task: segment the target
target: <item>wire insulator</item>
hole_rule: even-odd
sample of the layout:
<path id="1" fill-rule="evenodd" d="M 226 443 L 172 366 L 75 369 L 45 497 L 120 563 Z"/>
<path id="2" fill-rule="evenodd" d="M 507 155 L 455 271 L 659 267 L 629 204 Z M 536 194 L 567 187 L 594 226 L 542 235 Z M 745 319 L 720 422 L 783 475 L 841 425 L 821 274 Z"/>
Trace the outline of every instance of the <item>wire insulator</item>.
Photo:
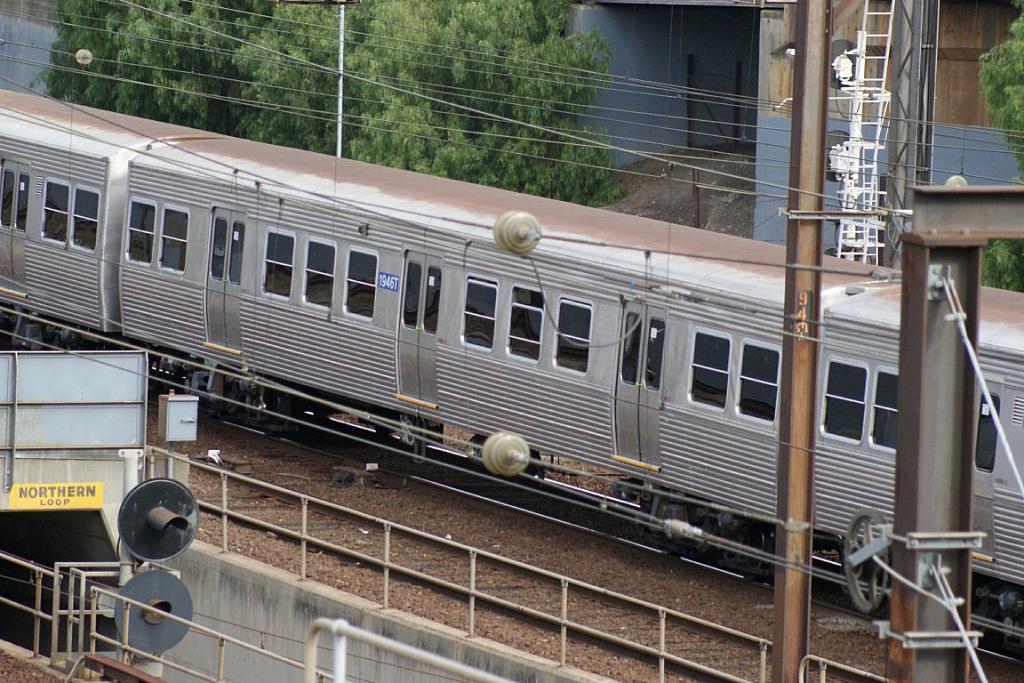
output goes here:
<path id="1" fill-rule="evenodd" d="M 484 466 L 492 473 L 500 476 L 513 477 L 523 472 L 528 465 L 530 460 L 528 444 L 524 438 L 518 435 L 507 432 L 496 432 L 489 437 L 483 445 L 481 454 Z"/>
<path id="2" fill-rule="evenodd" d="M 495 223 L 493 230 L 494 240 L 499 247 L 512 253 L 522 255 L 531 252 L 540 240 L 542 236 L 542 229 L 536 218 L 532 214 L 522 211 L 509 211 L 500 216 Z"/>

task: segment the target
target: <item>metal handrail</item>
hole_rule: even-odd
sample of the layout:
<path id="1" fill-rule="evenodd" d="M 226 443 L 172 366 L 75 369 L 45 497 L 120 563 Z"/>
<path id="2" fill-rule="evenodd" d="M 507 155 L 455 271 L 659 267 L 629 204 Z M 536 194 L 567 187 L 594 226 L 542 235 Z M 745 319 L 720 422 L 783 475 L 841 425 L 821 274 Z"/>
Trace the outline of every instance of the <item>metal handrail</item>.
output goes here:
<path id="1" fill-rule="evenodd" d="M 53 622 L 54 618 L 52 614 L 43 611 L 42 593 L 44 580 L 48 578 L 52 579 L 55 573 L 52 569 L 24 559 L 4 551 L 0 551 L 0 561 L 8 563 L 29 570 L 33 573 L 34 596 L 33 607 L 29 608 L 18 602 L 0 595 L 0 604 L 31 615 L 33 619 L 33 643 L 32 650 L 34 658 L 40 656 L 42 622 Z"/>
<path id="2" fill-rule="evenodd" d="M 807 683 L 806 677 L 811 663 L 816 664 L 818 671 L 818 683 L 826 683 L 829 669 L 833 669 L 847 676 L 852 677 L 846 680 L 856 679 L 858 681 L 865 681 L 869 683 L 887 683 L 888 679 L 884 677 L 820 657 L 813 655 L 806 655 L 801 661 L 798 676 L 799 683 Z"/>
<path id="3" fill-rule="evenodd" d="M 352 626 L 345 620 L 334 620 L 319 618 L 314 621 L 309 630 L 304 649 L 305 668 L 304 673 L 304 683 L 315 683 L 317 674 L 316 659 L 317 643 L 321 632 L 327 632 L 334 636 L 332 679 L 345 682 L 347 638 L 368 644 L 378 649 L 392 653 L 455 676 L 462 680 L 472 683 L 512 683 L 507 679 L 496 676 L 453 660 L 446 659 L 437 655 Z"/>
<path id="4" fill-rule="evenodd" d="M 674 618 L 683 624 L 742 644 L 756 647 L 759 655 L 759 683 L 767 681 L 767 659 L 771 641 L 727 627 L 666 607 L 591 584 L 484 550 L 396 523 L 341 505 L 204 463 L 191 461 L 184 455 L 151 446 L 150 452 L 171 459 L 180 460 L 220 478 L 220 505 L 198 500 L 201 509 L 220 515 L 222 522 L 221 548 L 227 551 L 228 521 L 239 522 L 273 532 L 301 544 L 301 554 L 299 576 L 304 579 L 308 546 L 330 551 L 380 569 L 384 579 L 383 607 L 389 607 L 391 572 L 467 597 L 469 602 L 469 636 L 475 636 L 475 609 L 478 600 L 559 628 L 561 633 L 560 665 L 567 663 L 568 631 L 604 641 L 644 656 L 658 658 L 659 680 L 664 680 L 666 662 L 706 675 L 734 683 L 746 680 L 707 667 L 666 651 L 666 619 Z M 658 620 L 658 647 L 649 646 L 568 619 L 568 588 L 580 589 L 592 595 L 651 611 Z M 480 559 L 559 583 L 562 593 L 562 610 L 558 616 L 479 590 L 476 586 L 476 566 Z M 470 567 L 469 587 L 391 562 L 390 544 L 392 532 L 464 553 L 468 556 Z M 383 559 L 320 539 L 308 533 L 308 511 L 310 504 L 384 528 L 384 555 Z M 301 511 L 300 532 L 228 509 L 227 484 L 229 480 L 297 501 Z M 842 666 L 821 658 L 815 658 L 837 668 Z"/>
<path id="5" fill-rule="evenodd" d="M 94 585 L 90 587 L 90 651 L 95 653 L 97 642 L 111 646 L 121 653 L 122 658 L 128 654 L 159 662 L 168 667 L 210 683 L 217 683 L 224 680 L 226 646 L 231 645 L 265 657 L 279 663 L 302 670 L 303 662 L 289 658 L 194 622 L 161 610 L 149 604 L 122 595 L 117 592 Z M 217 674 L 212 675 L 172 661 L 164 657 L 137 649 L 128 643 L 127 619 L 124 620 L 125 630 L 118 640 L 101 634 L 95 627 L 97 617 L 101 611 L 98 606 L 101 595 L 113 600 L 114 609 L 122 609 L 126 611 L 131 607 L 136 607 L 146 612 L 158 612 L 161 619 L 185 625 L 190 632 L 216 639 L 218 643 L 216 668 Z"/>

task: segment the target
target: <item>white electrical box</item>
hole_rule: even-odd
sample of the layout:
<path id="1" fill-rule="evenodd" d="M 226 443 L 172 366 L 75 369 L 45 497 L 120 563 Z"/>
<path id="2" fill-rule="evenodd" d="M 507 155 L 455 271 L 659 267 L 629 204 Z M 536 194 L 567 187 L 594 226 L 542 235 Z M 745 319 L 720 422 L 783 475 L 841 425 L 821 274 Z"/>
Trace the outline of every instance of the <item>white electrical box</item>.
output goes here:
<path id="1" fill-rule="evenodd" d="M 195 441 L 197 437 L 198 396 L 186 395 L 165 394 L 159 396 L 158 421 L 158 431 L 160 438 L 168 442 Z"/>

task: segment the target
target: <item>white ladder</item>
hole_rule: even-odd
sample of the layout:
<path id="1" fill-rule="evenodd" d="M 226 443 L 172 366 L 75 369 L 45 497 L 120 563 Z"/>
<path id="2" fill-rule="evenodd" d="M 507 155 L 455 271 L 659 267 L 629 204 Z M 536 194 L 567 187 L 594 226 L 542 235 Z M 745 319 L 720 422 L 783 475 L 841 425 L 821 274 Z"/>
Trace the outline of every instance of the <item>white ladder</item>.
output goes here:
<path id="1" fill-rule="evenodd" d="M 838 197 L 841 213 L 857 214 L 840 216 L 837 240 L 837 255 L 842 258 L 877 264 L 884 241 L 885 223 L 879 211 L 884 195 L 879 182 L 879 154 L 884 145 L 891 94 L 886 88 L 892 31 L 893 15 L 891 4 L 886 0 L 865 0 L 861 26 L 857 34 L 856 47 L 837 57 L 833 64 L 839 75 L 842 91 L 850 96 L 850 139 L 830 150 L 830 162 L 839 179 Z M 871 10 L 873 6 L 885 5 L 884 11 Z M 842 71 L 844 57 L 847 61 L 847 70 Z"/>

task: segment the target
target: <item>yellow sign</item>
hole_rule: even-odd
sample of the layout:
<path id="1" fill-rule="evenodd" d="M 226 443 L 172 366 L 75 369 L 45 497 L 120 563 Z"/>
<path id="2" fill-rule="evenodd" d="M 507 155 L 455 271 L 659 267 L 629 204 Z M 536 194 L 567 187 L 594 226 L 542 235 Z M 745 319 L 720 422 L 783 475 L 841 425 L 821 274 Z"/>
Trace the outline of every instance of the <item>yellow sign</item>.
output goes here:
<path id="1" fill-rule="evenodd" d="M 78 510 L 101 509 L 103 502 L 103 482 L 67 482 L 63 483 L 19 483 L 12 486 L 9 498 L 9 510 Z"/>

